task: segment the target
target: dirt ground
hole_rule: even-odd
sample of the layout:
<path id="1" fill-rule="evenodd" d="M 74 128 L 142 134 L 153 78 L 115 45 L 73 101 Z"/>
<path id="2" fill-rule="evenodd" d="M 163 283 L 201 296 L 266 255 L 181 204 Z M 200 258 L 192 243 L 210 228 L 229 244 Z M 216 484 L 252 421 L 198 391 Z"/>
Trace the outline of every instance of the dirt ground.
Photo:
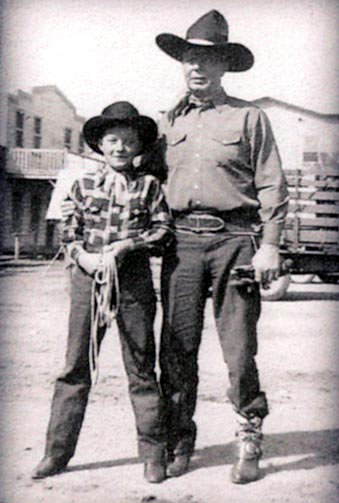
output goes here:
<path id="1" fill-rule="evenodd" d="M 277 302 L 264 302 L 260 328 L 258 364 L 263 387 L 268 395 L 271 411 L 264 425 L 265 437 L 261 479 L 244 487 L 229 483 L 229 474 L 233 460 L 234 434 L 234 415 L 225 395 L 228 379 L 215 332 L 210 300 L 206 310 L 205 326 L 200 354 L 200 386 L 196 418 L 199 430 L 195 455 L 187 475 L 155 485 L 148 484 L 143 478 L 142 467 L 137 458 L 134 424 L 115 326 L 107 332 L 100 359 L 100 379 L 92 393 L 76 453 L 65 473 L 39 481 L 32 481 L 29 474 L 42 456 L 54 379 L 63 366 L 68 312 L 68 291 L 62 261 L 52 265 L 24 263 L 0 268 L 1 347 L 0 356 L 1 377 L 0 472 L 0 503 L 250 503 L 339 503 L 339 395 L 338 391 L 339 335 L 339 286 L 318 283 L 293 285 L 285 300 Z M 156 329 L 158 335 L 161 312 L 159 303 Z"/>

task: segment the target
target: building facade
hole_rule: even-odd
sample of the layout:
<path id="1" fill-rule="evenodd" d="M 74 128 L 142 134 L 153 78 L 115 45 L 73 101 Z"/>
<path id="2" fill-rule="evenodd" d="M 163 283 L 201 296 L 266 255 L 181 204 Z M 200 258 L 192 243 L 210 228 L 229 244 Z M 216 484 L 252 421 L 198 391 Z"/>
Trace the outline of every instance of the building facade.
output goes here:
<path id="1" fill-rule="evenodd" d="M 0 164 L 1 217 L 0 232 L 0 252 L 4 254 L 20 253 L 20 255 L 37 256 L 41 254 L 45 256 L 53 256 L 59 248 L 59 240 L 56 222 L 52 220 L 46 220 L 46 215 L 56 180 L 60 171 L 67 168 L 70 164 L 81 166 L 90 152 L 86 147 L 82 135 L 82 128 L 86 119 L 78 115 L 74 106 L 56 86 L 37 86 L 29 93 L 20 90 L 15 94 L 8 94 L 7 111 L 6 145 L 2 145 Z"/>
<path id="2" fill-rule="evenodd" d="M 82 134 L 82 127 L 86 119 L 78 115 L 74 106 L 56 86 L 37 86 L 32 88 L 32 92 L 28 93 L 20 90 L 15 94 L 9 94 L 8 99 L 7 126 L 7 148 L 42 149 L 66 149 L 71 152 L 81 154 L 85 152 L 85 145 Z"/>

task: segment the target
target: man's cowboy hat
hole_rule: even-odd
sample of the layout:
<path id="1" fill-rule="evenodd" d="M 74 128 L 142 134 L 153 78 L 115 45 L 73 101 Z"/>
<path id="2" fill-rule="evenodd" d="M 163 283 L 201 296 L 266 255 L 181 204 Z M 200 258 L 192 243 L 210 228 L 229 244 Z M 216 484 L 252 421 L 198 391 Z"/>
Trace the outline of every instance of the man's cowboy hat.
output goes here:
<path id="1" fill-rule="evenodd" d="M 156 41 L 157 45 L 166 53 L 177 60 L 181 61 L 185 51 L 191 48 L 203 48 L 208 51 L 219 56 L 221 60 L 228 63 L 227 71 L 237 72 L 248 70 L 254 64 L 254 57 L 251 51 L 241 44 L 233 43 L 228 43 L 228 25 L 226 20 L 217 10 L 212 10 L 198 19 L 188 30 L 184 39 L 172 34 L 164 33 L 157 36 Z"/>
<path id="2" fill-rule="evenodd" d="M 83 127 L 83 135 L 88 145 L 97 153 L 102 154 L 102 152 L 98 146 L 98 142 L 105 130 L 111 127 L 122 125 L 126 125 L 132 127 L 137 130 L 138 134 L 143 146 L 142 150 L 155 141 L 157 137 L 157 126 L 154 120 L 146 116 L 140 115 L 137 109 L 128 102 L 120 101 L 122 102 L 116 102 L 105 108 L 100 116 L 96 116 L 88 120 Z"/>

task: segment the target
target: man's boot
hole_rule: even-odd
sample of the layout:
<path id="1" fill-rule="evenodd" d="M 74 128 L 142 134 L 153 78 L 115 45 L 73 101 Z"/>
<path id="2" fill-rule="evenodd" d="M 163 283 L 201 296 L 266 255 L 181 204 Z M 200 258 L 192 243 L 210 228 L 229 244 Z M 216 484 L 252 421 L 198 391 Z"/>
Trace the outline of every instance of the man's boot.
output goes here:
<path id="1" fill-rule="evenodd" d="M 259 460 L 262 454 L 262 449 L 261 445 L 263 437 L 261 431 L 262 419 L 258 417 L 247 419 L 241 416 L 238 416 L 239 427 L 236 434 L 238 438 L 237 449 L 237 460 L 231 470 L 231 482 L 238 484 L 245 484 L 257 480 L 259 477 Z"/>
<path id="2" fill-rule="evenodd" d="M 178 477 L 186 473 L 188 470 L 190 460 L 190 456 L 187 454 L 183 454 L 179 455 L 179 454 L 173 457 L 168 463 L 167 468 L 167 472 L 166 472 L 168 477 Z"/>
<path id="3" fill-rule="evenodd" d="M 146 480 L 150 483 L 159 483 L 163 481 L 166 477 L 166 468 L 164 463 L 163 462 L 155 461 L 148 461 L 144 463 L 144 476 Z"/>

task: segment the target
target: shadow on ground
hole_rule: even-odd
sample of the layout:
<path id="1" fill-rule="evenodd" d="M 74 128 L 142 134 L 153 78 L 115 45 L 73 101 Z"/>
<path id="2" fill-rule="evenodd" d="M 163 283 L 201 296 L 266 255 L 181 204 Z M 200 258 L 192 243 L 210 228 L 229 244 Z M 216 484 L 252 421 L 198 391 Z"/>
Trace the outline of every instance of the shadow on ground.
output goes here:
<path id="1" fill-rule="evenodd" d="M 291 461 L 277 465 L 269 465 L 265 470 L 265 475 L 285 471 L 312 469 L 317 467 L 330 465 L 339 464 L 339 429 L 328 429 L 330 430 L 289 432 L 285 433 L 266 435 L 264 445 L 264 459 L 273 458 L 281 458 L 293 456 L 305 456 L 301 459 L 296 461 Z M 190 472 L 200 468 L 205 468 L 230 464 L 234 463 L 234 442 L 226 444 L 215 445 L 196 450 L 190 465 Z M 87 470 L 92 470 L 115 467 L 139 463 L 139 459 L 135 457 L 69 466 L 68 472 Z"/>
<path id="2" fill-rule="evenodd" d="M 289 432 L 278 434 L 265 435 L 264 448 L 264 459 L 271 458 L 279 458 L 294 456 L 305 456 L 303 459 L 281 464 L 278 466 L 271 465 L 265 470 L 266 474 L 292 470 L 309 469 L 334 464 L 339 464 L 339 429 L 332 429 L 330 430 Z M 230 444 L 216 445 L 204 448 L 196 451 L 197 458 L 192 464 L 192 468 L 199 468 L 233 463 L 234 459 L 233 452 L 234 443 Z"/>
<path id="3" fill-rule="evenodd" d="M 140 463 L 139 458 L 135 457 L 128 458 L 123 458 L 114 460 L 110 460 L 98 462 L 75 465 L 71 466 L 67 468 L 67 472 L 70 472 L 86 470 L 93 470 L 105 468 L 110 468 L 128 465 Z"/>

